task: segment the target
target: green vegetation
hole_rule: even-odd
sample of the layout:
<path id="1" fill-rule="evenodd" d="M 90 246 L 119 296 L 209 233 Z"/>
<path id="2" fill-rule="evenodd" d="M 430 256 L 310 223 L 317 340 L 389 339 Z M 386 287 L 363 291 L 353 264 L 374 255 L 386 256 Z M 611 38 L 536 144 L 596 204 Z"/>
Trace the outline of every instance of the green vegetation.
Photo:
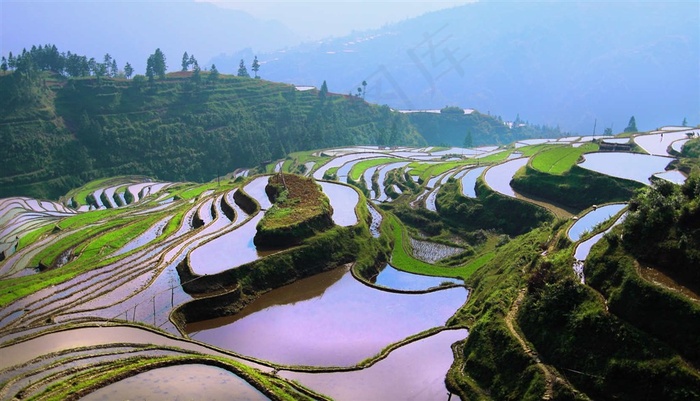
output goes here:
<path id="1" fill-rule="evenodd" d="M 272 247 L 280 247 L 299 243 L 304 239 L 333 226 L 332 211 L 327 197 L 321 192 L 320 188 L 313 179 L 291 174 L 276 174 L 271 176 L 266 189 L 267 194 L 274 203 L 257 226 L 257 232 L 254 239 L 255 246 Z"/>
<path id="2" fill-rule="evenodd" d="M 518 235 L 533 229 L 545 222 L 550 221 L 553 217 L 550 212 L 543 208 L 521 200 L 503 196 L 493 191 L 484 183 L 483 178 L 478 178 L 476 186 L 477 198 L 469 198 L 462 196 L 458 181 L 451 180 L 441 187 L 436 200 L 437 209 L 446 223 L 463 227 L 471 231 L 481 229 L 491 229 L 511 235 Z"/>
<path id="3" fill-rule="evenodd" d="M 700 218 L 700 170 L 695 170 L 682 187 L 663 180 L 657 181 L 654 187 L 640 189 L 630 201 L 629 212 L 623 226 L 625 234 L 622 241 L 623 246 L 640 261 L 662 269 L 677 280 L 696 291 L 700 290 Z"/>
<path id="4" fill-rule="evenodd" d="M 697 159 L 700 158 L 700 138 L 695 138 L 697 139 L 692 139 L 685 143 L 682 149 L 681 155 L 684 157 Z"/>
<path id="5" fill-rule="evenodd" d="M 394 244 L 391 259 L 391 265 L 398 269 L 414 273 L 432 276 L 453 277 L 458 277 L 462 279 L 466 279 L 478 269 L 489 261 L 494 257 L 494 252 L 489 252 L 475 258 L 465 266 L 455 267 L 440 266 L 423 262 L 412 257 L 407 250 L 408 246 L 408 242 L 406 238 L 407 234 L 399 220 L 392 216 L 387 223 L 390 227 Z"/>
<path id="6" fill-rule="evenodd" d="M 578 147 L 564 146 L 566 147 L 559 146 L 539 152 L 531 159 L 531 166 L 536 170 L 544 173 L 556 175 L 561 175 L 569 171 L 577 162 L 584 153 L 594 152 L 598 150 L 599 146 L 593 143 L 589 143 Z"/>
<path id="7" fill-rule="evenodd" d="M 222 173 L 284 157 L 287 153 L 315 148 L 358 144 L 421 145 L 424 141 L 404 115 L 392 112 L 388 107 L 373 106 L 361 100 L 335 95 L 320 98 L 317 91 L 298 92 L 292 86 L 260 80 L 220 75 L 215 85 L 197 84 L 187 77 L 173 75 L 149 83 L 111 78 L 91 78 L 71 79 L 40 73 L 56 81 L 56 85 L 34 92 L 21 109 L 14 103 L 0 102 L 0 139 L 4 145 L 0 151 L 4 166 L 0 179 L 0 196 L 27 195 L 39 198 L 54 198 L 93 179 L 122 174 L 141 174 L 168 181 L 208 181 Z M 0 77 L 0 92 L 5 96 L 13 85 L 13 74 Z"/>
<path id="8" fill-rule="evenodd" d="M 392 158 L 377 158 L 373 159 L 369 159 L 361 161 L 354 165 L 349 174 L 349 178 L 355 181 L 359 181 L 365 171 L 370 168 L 394 162 L 402 161 L 402 159 Z"/>
<path id="9" fill-rule="evenodd" d="M 615 178 L 588 170 L 575 165 L 567 172 L 557 175 L 540 172 L 529 166 L 517 173 L 511 182 L 511 186 L 524 194 L 538 197 L 556 204 L 564 205 L 578 210 L 582 210 L 594 204 L 601 204 L 613 202 L 626 201 L 630 198 L 636 189 L 643 187 L 641 183 L 633 181 Z"/>
<path id="10" fill-rule="evenodd" d="M 476 111 L 466 115 L 461 108 L 447 108 L 447 112 L 435 113 L 409 113 L 408 116 L 411 122 L 423 136 L 429 145 L 446 146 L 464 146 L 465 135 L 469 134 L 472 146 L 477 146 L 499 144 L 508 144 L 518 140 L 534 138 L 548 138 L 564 136 L 562 132 L 557 128 L 542 126 L 519 124 L 510 128 L 498 117 L 482 114 Z"/>

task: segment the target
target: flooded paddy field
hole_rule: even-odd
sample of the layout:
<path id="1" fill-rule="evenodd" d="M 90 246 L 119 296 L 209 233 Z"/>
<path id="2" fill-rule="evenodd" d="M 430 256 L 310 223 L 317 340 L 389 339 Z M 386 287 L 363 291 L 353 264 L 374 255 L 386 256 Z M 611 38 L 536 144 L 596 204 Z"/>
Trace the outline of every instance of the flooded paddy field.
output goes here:
<path id="1" fill-rule="evenodd" d="M 464 288 L 455 288 L 424 294 L 397 294 L 373 289 L 357 281 L 347 270 L 338 269 L 293 283 L 264 295 L 236 315 L 188 325 L 186 330 L 192 338 L 245 355 L 286 365 L 337 366 L 351 366 L 378 353 L 386 346 L 433 327 L 442 326 L 453 313 L 466 301 L 467 293 Z"/>
<path id="2" fill-rule="evenodd" d="M 514 174 L 529 162 L 533 146 L 576 146 L 586 138 L 573 137 L 560 140 L 528 140 L 519 142 L 517 155 L 511 148 L 417 148 L 348 147 L 324 150 L 314 162 L 302 162 L 332 207 L 332 229 L 318 229 L 310 239 L 333 235 L 356 243 L 353 256 L 334 266 L 335 258 L 313 271 L 306 265 L 294 265 L 297 253 L 308 252 L 304 246 L 257 249 L 253 241 L 260 223 L 267 213 L 296 213 L 278 210 L 266 191 L 270 175 L 255 175 L 260 169 L 239 170 L 236 181 L 176 184 L 140 178 L 111 181 L 72 193 L 60 202 L 19 197 L 0 200 L 0 298 L 0 383 L 0 399 L 10 399 L 25 390 L 27 395 L 40 394 L 72 368 L 108 370 L 128 361 L 208 356 L 233 360 L 283 379 L 298 380 L 294 394 L 303 386 L 335 399 L 448 399 L 445 377 L 454 359 L 451 345 L 468 337 L 466 326 L 449 324 L 466 304 L 473 289 L 465 287 L 466 265 L 479 260 L 488 261 L 510 239 L 489 233 L 484 248 L 472 258 L 463 248 L 439 244 L 452 237 L 435 230 L 439 238 L 414 239 L 390 234 L 420 231 L 441 215 L 437 200 L 449 189 L 459 202 L 480 202 L 476 192 L 477 180 L 483 180 L 500 197 L 517 197 L 526 202 L 537 202 L 520 196 L 509 186 Z M 208 399 L 268 399 L 249 377 L 209 364 L 193 362 L 140 370 L 86 395 L 86 399 L 167 398 L 177 393 L 195 398 L 206 392 Z M 648 184 L 652 175 L 680 184 L 680 173 L 664 171 L 672 159 L 665 151 L 678 148 L 682 132 L 632 139 L 652 155 L 587 153 L 581 167 Z M 591 246 L 605 234 L 596 228 L 626 207 L 622 203 L 599 206 L 579 218 L 565 234 L 576 244 L 571 255 L 577 273 L 584 283 L 583 267 Z M 431 219 L 420 220 L 409 230 L 394 230 L 404 224 L 393 212 L 402 208 Z M 381 159 L 359 173 L 365 189 L 346 185 L 348 175 L 361 161 Z M 205 319 L 179 313 L 191 305 L 198 307 L 212 301 Z M 456 267 L 437 266 L 440 260 L 464 253 L 464 261 Z M 275 277 L 286 268 L 305 271 L 295 280 Z M 359 266 L 370 252 L 382 253 L 373 266 Z M 646 270 L 642 273 L 650 280 L 670 286 L 669 281 Z M 289 167 L 276 159 L 271 170 L 281 174 Z M 321 180 L 333 168 L 338 182 Z M 406 253 L 399 258 L 396 249 L 403 239 Z M 95 204 L 86 208 L 85 199 L 94 198 Z M 28 389 L 31 381 L 46 383 Z M 337 244 L 320 242 L 325 249 Z M 229 281 L 217 286 L 219 277 Z M 225 298 L 231 307 L 221 307 Z"/>

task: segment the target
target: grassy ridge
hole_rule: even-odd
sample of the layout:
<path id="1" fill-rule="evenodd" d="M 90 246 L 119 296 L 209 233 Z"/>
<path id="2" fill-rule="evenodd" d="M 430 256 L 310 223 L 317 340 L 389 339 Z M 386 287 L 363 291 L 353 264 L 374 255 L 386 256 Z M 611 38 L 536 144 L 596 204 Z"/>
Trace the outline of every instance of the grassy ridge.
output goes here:
<path id="1" fill-rule="evenodd" d="M 270 199 L 274 201 L 273 206 L 265 212 L 263 219 L 258 224 L 254 242 L 257 246 L 268 247 L 281 247 L 299 243 L 304 239 L 333 226 L 332 211 L 328 198 L 321 192 L 320 188 L 313 179 L 291 174 L 276 174 L 270 177 L 266 190 Z"/>
<path id="2" fill-rule="evenodd" d="M 588 170 L 575 165 L 568 171 L 559 175 L 543 173 L 528 165 L 525 169 L 519 171 L 513 178 L 510 185 L 518 191 L 551 201 L 556 204 L 561 204 L 575 209 L 582 210 L 594 204 L 602 204 L 612 202 L 628 201 L 635 190 L 645 185 L 633 181 L 615 178 Z"/>
<path id="3" fill-rule="evenodd" d="M 584 153 L 594 152 L 598 150 L 599 146 L 593 143 L 589 143 L 578 147 L 573 147 L 567 146 L 563 147 L 559 146 L 539 152 L 531 160 L 531 164 L 534 169 L 544 173 L 556 175 L 562 175 L 570 170 Z"/>

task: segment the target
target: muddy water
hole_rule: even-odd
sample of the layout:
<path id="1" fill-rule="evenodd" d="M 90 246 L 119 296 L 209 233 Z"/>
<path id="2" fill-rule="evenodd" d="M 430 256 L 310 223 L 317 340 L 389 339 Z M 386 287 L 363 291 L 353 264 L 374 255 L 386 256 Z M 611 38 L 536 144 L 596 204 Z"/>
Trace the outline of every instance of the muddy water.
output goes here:
<path id="1" fill-rule="evenodd" d="M 484 178 L 489 187 L 495 191 L 504 195 L 512 197 L 516 197 L 515 191 L 511 188 L 510 183 L 515 173 L 521 168 L 527 164 L 528 158 L 523 158 L 519 159 L 516 159 L 497 165 L 488 169 L 485 174 Z"/>
<path id="2" fill-rule="evenodd" d="M 624 208 L 627 204 L 612 204 L 600 207 L 595 210 L 591 211 L 582 217 L 575 223 L 571 227 L 568 232 L 569 238 L 574 242 L 579 240 L 584 232 L 590 232 L 594 226 L 605 221 L 616 214 Z"/>
<path id="3" fill-rule="evenodd" d="M 358 223 L 358 219 L 355 212 L 355 209 L 359 201 L 359 196 L 353 188 L 347 186 L 326 182 L 319 182 L 323 191 L 329 199 L 333 212 L 332 218 L 335 224 L 342 226 L 351 226 Z"/>
<path id="4" fill-rule="evenodd" d="M 656 173 L 663 172 L 665 168 L 673 159 L 668 157 L 644 155 L 644 154 L 606 152 L 590 153 L 584 156 L 585 161 L 578 166 L 610 176 L 637 181 L 647 185 L 650 184 L 649 177 Z"/>
<path id="5" fill-rule="evenodd" d="M 419 275 L 401 271 L 388 264 L 379 274 L 374 281 L 374 284 L 387 288 L 405 291 L 424 291 L 434 287 L 438 287 L 443 283 L 464 284 L 461 280 L 450 278 L 436 277 Z"/>
<path id="6" fill-rule="evenodd" d="M 680 293 L 697 302 L 700 302 L 700 295 L 689 288 L 682 285 L 672 278 L 661 271 L 650 267 L 640 266 L 638 269 L 639 273 L 643 278 L 660 286 Z"/>
<path id="7" fill-rule="evenodd" d="M 388 357 L 365 369 L 357 371 L 332 373 L 307 373 L 282 371 L 278 374 L 285 378 L 296 380 L 310 388 L 338 400 L 409 400 L 420 401 L 449 400 L 449 395 L 444 383 L 445 376 L 453 361 L 451 344 L 464 339 L 468 334 L 467 330 L 448 330 L 402 347 L 390 353 Z M 453 401 L 459 398 L 452 396 Z"/>
<path id="8" fill-rule="evenodd" d="M 150 400 L 159 399 L 182 400 L 193 400 L 206 398 L 208 400 L 268 400 L 268 398 L 244 380 L 228 371 L 214 366 L 194 364 L 189 364 L 155 369 L 136 375 L 106 386 L 82 398 L 87 401 L 112 400 Z"/>
<path id="9" fill-rule="evenodd" d="M 324 366 L 350 366 L 376 354 L 386 346 L 429 328 L 444 325 L 447 319 L 465 302 L 467 295 L 466 288 L 456 288 L 425 294 L 398 294 L 376 290 L 358 282 L 348 271 L 337 279 L 338 272 L 334 271 L 323 275 L 318 275 L 271 292 L 242 311 L 239 315 L 188 326 L 187 330 L 192 338 L 247 355 L 284 364 Z"/>

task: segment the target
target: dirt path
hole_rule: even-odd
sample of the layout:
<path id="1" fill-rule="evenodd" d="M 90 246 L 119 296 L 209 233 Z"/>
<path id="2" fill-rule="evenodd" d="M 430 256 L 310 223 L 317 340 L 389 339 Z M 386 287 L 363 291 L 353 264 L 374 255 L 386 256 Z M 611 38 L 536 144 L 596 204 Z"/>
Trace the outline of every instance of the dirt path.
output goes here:
<path id="1" fill-rule="evenodd" d="M 505 322 L 510 332 L 517 340 L 526 354 L 534 361 L 538 368 L 540 368 L 545 376 L 546 388 L 542 398 L 544 400 L 551 400 L 553 397 L 553 383 L 557 378 L 546 365 L 541 362 L 536 352 L 533 351 L 514 327 L 514 321 L 517 315 L 520 306 L 524 298 L 526 289 L 521 289 L 518 294 L 506 317 Z"/>

